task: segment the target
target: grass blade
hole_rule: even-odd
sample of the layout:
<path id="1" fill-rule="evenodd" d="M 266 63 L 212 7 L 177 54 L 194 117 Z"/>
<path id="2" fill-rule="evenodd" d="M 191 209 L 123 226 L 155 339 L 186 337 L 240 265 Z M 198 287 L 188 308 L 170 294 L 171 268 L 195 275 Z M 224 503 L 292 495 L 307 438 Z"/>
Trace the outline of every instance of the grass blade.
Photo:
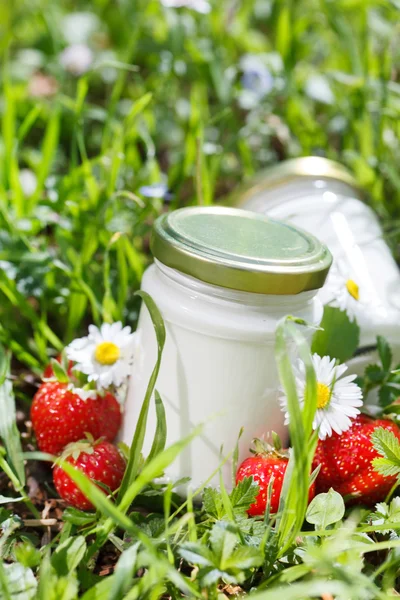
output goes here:
<path id="1" fill-rule="evenodd" d="M 22 488 L 25 484 L 25 471 L 20 436 L 16 423 L 16 411 L 13 390 L 11 382 L 6 377 L 9 371 L 9 357 L 6 355 L 2 346 L 0 346 L 0 370 L 3 375 L 0 387 L 0 436 L 4 443 L 9 463 L 18 479 Z"/>
<path id="2" fill-rule="evenodd" d="M 151 449 L 148 457 L 146 462 L 150 461 L 161 452 L 164 450 L 167 438 L 167 428 L 165 411 L 163 403 L 161 398 L 157 390 L 155 390 L 155 402 L 157 423 L 155 435 Z"/>
<path id="3" fill-rule="evenodd" d="M 150 296 L 146 292 L 140 291 L 137 293 L 143 300 L 152 320 L 154 327 L 157 340 L 157 358 L 155 366 L 152 372 L 139 417 L 131 447 L 127 468 L 121 486 L 118 498 L 119 502 L 122 499 L 128 488 L 136 478 L 145 436 L 147 419 L 151 399 L 158 375 L 166 336 L 164 323 L 161 315 L 156 305 Z"/>
<path id="4" fill-rule="evenodd" d="M 304 521 L 308 503 L 308 492 L 310 481 L 311 465 L 317 441 L 317 432 L 313 432 L 312 426 L 317 403 L 316 388 L 316 379 L 308 343 L 296 326 L 294 318 L 286 317 L 277 325 L 275 351 L 281 381 L 286 394 L 290 419 L 289 426 L 290 435 L 293 451 L 283 484 L 281 499 L 276 525 L 279 540 L 278 545 L 278 556 L 282 556 L 290 546 L 299 532 Z M 306 372 L 306 384 L 303 411 L 300 406 L 294 374 L 287 346 L 287 340 L 295 342 L 298 353 L 305 364 Z"/>

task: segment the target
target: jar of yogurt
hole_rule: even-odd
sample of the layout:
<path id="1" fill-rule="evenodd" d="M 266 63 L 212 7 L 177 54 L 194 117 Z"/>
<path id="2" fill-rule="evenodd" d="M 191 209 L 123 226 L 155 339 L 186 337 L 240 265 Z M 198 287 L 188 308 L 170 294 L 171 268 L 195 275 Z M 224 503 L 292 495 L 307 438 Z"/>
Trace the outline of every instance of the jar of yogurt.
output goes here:
<path id="1" fill-rule="evenodd" d="M 242 427 L 239 461 L 246 456 L 252 439 L 273 431 L 285 437 L 283 416 L 278 403 L 279 381 L 274 353 L 274 331 L 279 320 L 288 314 L 300 317 L 314 325 L 319 323 L 322 315 L 322 305 L 315 295 L 324 283 L 332 259 L 327 248 L 312 236 L 299 229 L 244 210 L 219 207 L 202 208 L 192 207 L 178 210 L 159 218 L 155 223 L 152 239 L 152 250 L 155 261 L 144 274 L 142 287 L 155 301 L 165 321 L 166 341 L 156 388 L 160 394 L 166 410 L 168 445 L 183 438 L 199 423 L 205 423 L 203 433 L 192 442 L 169 469 L 167 475 L 173 479 L 190 476 L 194 490 L 201 486 L 219 466 L 222 457 L 233 451 Z M 157 357 L 156 338 L 148 311 L 143 304 L 138 325 L 138 350 L 132 373 L 121 437 L 127 444 L 131 443 L 149 379 Z M 149 452 L 156 427 L 154 403 L 149 413 L 144 452 Z M 228 460 L 222 469 L 227 487 L 232 485 L 231 468 Z M 218 475 L 212 481 L 218 484 Z"/>
<path id="2" fill-rule="evenodd" d="M 361 374 L 366 364 L 375 359 L 376 335 L 384 335 L 392 346 L 395 360 L 400 361 L 400 272 L 389 248 L 384 239 L 381 227 L 375 214 L 363 201 L 363 194 L 351 174 L 341 165 L 322 157 L 305 157 L 286 161 L 259 174 L 255 180 L 236 194 L 232 203 L 249 210 L 291 223 L 303 228 L 316 236 L 327 245 L 333 255 L 334 263 L 326 283 L 320 294 L 323 303 L 333 303 L 346 310 L 360 325 L 360 343 L 359 358 L 352 359 L 352 371 Z"/>

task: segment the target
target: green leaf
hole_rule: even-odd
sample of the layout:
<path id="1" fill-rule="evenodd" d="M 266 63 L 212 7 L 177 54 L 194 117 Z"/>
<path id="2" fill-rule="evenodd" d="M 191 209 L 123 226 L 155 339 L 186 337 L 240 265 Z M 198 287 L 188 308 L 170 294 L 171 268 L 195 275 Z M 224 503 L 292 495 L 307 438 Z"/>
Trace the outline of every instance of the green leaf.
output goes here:
<path id="1" fill-rule="evenodd" d="M 393 395 L 394 397 L 393 391 L 389 385 L 383 385 L 379 390 L 378 394 L 379 400 L 379 404 L 382 408 L 386 410 L 389 406 L 393 400 Z M 400 406 L 397 407 L 400 409 Z M 396 396 L 397 398 L 397 393 Z"/>
<path id="2" fill-rule="evenodd" d="M 151 461 L 157 455 L 164 450 L 166 444 L 167 436 L 167 427 L 165 411 L 163 403 L 161 398 L 157 390 L 155 390 L 155 403 L 157 422 L 155 435 L 151 449 L 148 457 L 146 461 L 147 462 Z"/>
<path id="3" fill-rule="evenodd" d="M 6 497 L 0 494 L 0 505 L 2 504 L 6 504 L 10 503 L 19 502 L 23 500 L 25 498 L 21 497 Z"/>
<path id="4" fill-rule="evenodd" d="M 375 470 L 385 476 L 391 476 L 400 474 L 400 442 L 392 431 L 379 427 L 371 434 L 371 440 L 377 452 L 382 456 L 373 460 L 372 463 Z"/>
<path id="5" fill-rule="evenodd" d="M 0 600 L 29 600 L 36 598 L 37 582 L 31 569 L 24 567 L 19 563 L 5 564 L 0 561 Z"/>
<path id="6" fill-rule="evenodd" d="M 63 383 L 68 383 L 69 379 L 67 373 L 64 368 L 56 359 L 52 358 L 51 360 L 51 364 L 53 371 L 54 375 L 58 382 Z"/>
<path id="7" fill-rule="evenodd" d="M 150 296 L 144 291 L 136 292 L 142 299 L 150 315 L 155 331 L 158 352 L 156 363 L 150 378 L 140 413 L 132 443 L 128 463 L 120 489 L 118 497 L 118 501 L 120 502 L 127 489 L 136 478 L 140 461 L 146 430 L 147 418 L 151 399 L 158 375 L 165 341 L 165 326 L 161 315 L 156 305 Z"/>
<path id="8" fill-rule="evenodd" d="M 345 507 L 342 496 L 331 488 L 328 492 L 319 494 L 313 499 L 308 508 L 306 515 L 306 520 L 311 524 L 315 525 L 316 529 L 326 529 L 328 525 L 330 525 L 339 521 L 344 517 Z"/>
<path id="9" fill-rule="evenodd" d="M 371 439 L 376 450 L 380 454 L 393 461 L 393 463 L 400 466 L 400 442 L 391 430 L 386 429 L 382 427 L 378 427 L 380 428 L 375 429 L 371 436 Z"/>
<path id="10" fill-rule="evenodd" d="M 84 512 L 77 509 L 73 507 L 67 507 L 64 511 L 62 516 L 63 520 L 69 523 L 80 526 L 89 524 L 96 520 L 96 516 L 95 513 Z"/>
<path id="11" fill-rule="evenodd" d="M 136 562 L 139 544 L 137 543 L 131 546 L 121 554 L 116 566 L 113 579 L 112 586 L 109 592 L 108 600 L 124 600 L 125 597 L 131 586 L 132 579 L 136 571 Z"/>
<path id="12" fill-rule="evenodd" d="M 81 600 L 109 600 L 109 595 L 111 591 L 113 584 L 114 576 L 108 577 L 103 577 L 101 581 L 86 591 L 82 596 Z"/>
<path id="13" fill-rule="evenodd" d="M 230 557 L 225 563 L 224 568 L 227 569 L 235 568 L 236 569 L 245 570 L 256 567 L 260 566 L 263 562 L 263 556 L 258 548 L 247 547 L 241 546 L 236 549 Z"/>
<path id="14" fill-rule="evenodd" d="M 60 576 L 67 576 L 78 567 L 85 554 L 87 548 L 85 539 L 82 535 L 75 537 L 70 537 L 57 547 L 51 558 L 51 563 L 56 572 Z"/>
<path id="15" fill-rule="evenodd" d="M 21 543 L 17 544 L 14 549 L 15 556 L 18 562 L 24 566 L 30 568 L 38 566 L 41 562 L 42 555 L 40 551 L 33 545 L 31 541 L 27 540 Z"/>
<path id="16" fill-rule="evenodd" d="M 217 521 L 212 528 L 210 535 L 210 541 L 213 553 L 217 559 L 217 563 L 221 569 L 225 569 L 225 563 L 232 554 L 238 543 L 238 537 L 228 529 L 228 523 L 224 521 Z"/>
<path id="17" fill-rule="evenodd" d="M 240 481 L 232 491 L 230 495 L 230 499 L 233 509 L 235 513 L 243 513 L 247 511 L 254 502 L 258 494 L 259 490 L 259 486 L 254 482 L 252 477 L 246 477 Z"/>
<path id="18" fill-rule="evenodd" d="M 189 563 L 201 566 L 210 566 L 214 564 L 214 558 L 212 552 L 205 546 L 199 543 L 190 542 L 186 542 L 181 545 L 179 549 L 179 553 L 181 557 Z"/>
<path id="19" fill-rule="evenodd" d="M 388 342 L 383 336 L 377 336 L 377 347 L 379 355 L 384 371 L 389 371 L 392 363 L 392 352 Z"/>
<path id="20" fill-rule="evenodd" d="M 375 470 L 385 477 L 392 477 L 400 474 L 400 465 L 396 466 L 390 459 L 383 457 L 378 457 L 373 460 L 372 463 Z"/>
<path id="21" fill-rule="evenodd" d="M 225 512 L 222 497 L 220 493 L 217 489 L 207 487 L 204 489 L 203 496 L 203 508 L 208 515 L 213 517 L 216 519 L 220 519 L 224 516 Z"/>
<path id="22" fill-rule="evenodd" d="M 321 329 L 314 334 L 312 341 L 312 352 L 323 356 L 327 355 L 340 361 L 344 362 L 352 357 L 357 349 L 359 342 L 359 336 L 360 332 L 359 327 L 355 321 L 351 322 L 346 313 L 335 307 L 325 306 L 324 311 L 323 318 L 320 325 Z"/>
<path id="23" fill-rule="evenodd" d="M 384 380 L 386 373 L 382 370 L 380 366 L 376 364 L 369 364 L 365 369 L 365 378 L 371 382 L 376 384 L 381 382 Z"/>
<path id="24" fill-rule="evenodd" d="M 126 126 L 129 131 L 133 124 L 138 115 L 142 113 L 143 111 L 152 100 L 152 93 L 149 92 L 145 94 L 134 103 L 133 104 L 131 109 L 126 118 Z"/>

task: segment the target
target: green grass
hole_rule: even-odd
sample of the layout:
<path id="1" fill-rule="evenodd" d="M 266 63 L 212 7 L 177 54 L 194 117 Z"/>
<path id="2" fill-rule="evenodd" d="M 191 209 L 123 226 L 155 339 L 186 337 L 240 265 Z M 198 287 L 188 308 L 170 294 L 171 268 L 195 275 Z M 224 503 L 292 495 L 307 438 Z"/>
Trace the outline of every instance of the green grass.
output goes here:
<path id="1" fill-rule="evenodd" d="M 162 200 L 142 197 L 140 186 L 162 181 L 169 184 L 172 209 L 185 204 L 210 203 L 225 198 L 238 184 L 263 167 L 287 157 L 315 153 L 339 160 L 349 166 L 370 194 L 371 201 L 385 222 L 394 250 L 398 240 L 400 177 L 396 174 L 399 157 L 398 126 L 400 107 L 400 88 L 397 78 L 398 3 L 358 0 L 257 1 L 215 3 L 210 15 L 199 15 L 195 11 L 166 9 L 157 0 L 114 3 L 105 1 L 85 3 L 39 1 L 3 3 L 3 35 L 0 47 L 2 99 L 1 106 L 0 181 L 1 339 L 20 361 L 35 370 L 46 362 L 48 351 L 62 346 L 92 321 L 120 319 L 135 324 L 138 302 L 133 296 L 148 261 L 148 233 L 154 218 L 163 208 Z M 60 52 L 67 46 L 65 15 L 78 10 L 90 11 L 96 20 L 89 41 L 95 60 L 94 67 L 80 78 L 68 73 L 59 61 Z M 270 71 L 274 86 L 250 108 L 243 109 L 242 57 L 249 54 L 261 56 Z M 32 79 L 37 71 L 53 79 L 53 95 L 44 97 L 32 96 Z M 22 190 L 19 173 L 27 167 L 35 173 L 38 185 L 28 197 Z"/>
<path id="2" fill-rule="evenodd" d="M 149 262 L 149 234 L 154 219 L 167 208 L 224 201 L 237 186 L 265 167 L 287 158 L 316 153 L 342 162 L 352 170 L 381 219 L 397 260 L 400 256 L 400 151 L 399 0 L 211 0 L 212 10 L 205 16 L 188 9 L 165 9 L 159 0 L 31 0 L 0 0 L 0 342 L 12 355 L 11 371 L 18 405 L 27 411 L 32 395 L 31 380 L 66 343 L 86 330 L 88 323 L 121 320 L 135 328 L 141 299 L 135 294 Z M 378 525 L 361 510 L 315 532 L 304 520 L 309 472 L 315 438 L 311 437 L 312 393 L 303 415 L 292 395 L 294 460 L 279 518 L 256 521 L 245 516 L 255 490 L 250 484 L 232 493 L 207 489 L 200 509 L 189 497 L 182 507 L 174 491 L 150 482 L 182 447 L 164 448 L 162 425 L 151 458 L 143 468 L 139 460 L 147 407 L 143 411 L 118 504 L 112 504 L 82 479 L 98 510 L 92 517 L 70 509 L 64 513 L 61 530 L 37 554 L 44 528 L 25 525 L 1 507 L 0 568 L 0 599 L 37 597 L 49 600 L 192 597 L 223 600 L 233 594 L 236 585 L 257 599 L 321 597 L 322 592 L 336 598 L 389 598 L 397 582 L 399 520 L 394 503 Z M 0 402 L 2 409 L 0 467 L 13 483 L 16 497 L 29 505 L 19 438 L 16 433 L 11 385 L 3 381 Z M 69 31 L 65 16 L 76 11 L 90 12 L 94 28 L 87 41 L 94 55 L 94 66 L 82 76 L 72 75 L 60 63 L 60 55 L 78 26 Z M 243 59 L 247 55 L 257 56 L 269 70 L 268 92 L 250 97 L 244 86 Z M 295 332 L 286 323 L 280 331 L 277 350 L 282 378 L 293 394 L 293 381 L 284 350 L 286 336 Z M 94 566 L 104 548 L 113 547 L 119 561 L 114 575 L 100 577 Z M 169 199 L 146 197 L 140 188 L 159 182 L 168 185 Z M 28 194 L 21 179 L 29 168 L 37 182 Z M 152 512 L 146 517 L 135 509 L 144 505 Z M 162 325 L 158 322 L 159 344 L 162 351 Z M 38 576 L 39 586 L 35 592 L 32 573 Z M 368 555 L 379 550 L 379 563 Z"/>

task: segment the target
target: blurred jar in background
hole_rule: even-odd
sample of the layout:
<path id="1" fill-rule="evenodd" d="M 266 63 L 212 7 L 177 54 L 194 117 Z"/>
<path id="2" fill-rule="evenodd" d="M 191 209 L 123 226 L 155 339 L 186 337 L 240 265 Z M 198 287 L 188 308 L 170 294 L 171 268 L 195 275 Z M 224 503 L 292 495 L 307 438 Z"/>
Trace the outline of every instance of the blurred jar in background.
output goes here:
<path id="1" fill-rule="evenodd" d="M 360 374 L 373 357 L 377 334 L 385 336 L 391 344 L 396 362 L 400 362 L 400 271 L 385 240 L 377 216 L 363 201 L 363 194 L 350 172 L 340 164 L 324 158 L 311 156 L 286 161 L 262 172 L 248 185 L 240 189 L 231 201 L 237 206 L 281 220 L 288 221 L 310 232 L 326 244 L 333 255 L 334 263 L 325 285 L 320 292 L 320 297 L 324 304 L 330 304 L 346 311 L 351 320 L 356 319 L 360 327 L 360 348 L 358 357 L 352 360 L 352 371 Z"/>

